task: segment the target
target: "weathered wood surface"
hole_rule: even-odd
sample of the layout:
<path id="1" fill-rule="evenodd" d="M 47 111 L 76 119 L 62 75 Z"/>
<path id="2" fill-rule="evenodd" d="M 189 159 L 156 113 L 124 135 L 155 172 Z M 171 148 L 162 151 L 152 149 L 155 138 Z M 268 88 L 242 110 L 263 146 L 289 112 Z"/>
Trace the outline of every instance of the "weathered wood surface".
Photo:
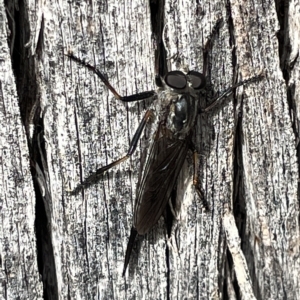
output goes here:
<path id="1" fill-rule="evenodd" d="M 7 24 L 5 8 L 1 0 L 0 5 L 0 124 L 0 213 L 0 299 L 38 299 L 42 297 L 43 293 L 43 288 L 37 265 L 36 239 L 34 226 L 35 218 L 35 197 L 32 178 L 30 171 L 30 166 L 28 146 L 24 127 L 21 121 L 15 78 L 12 70 L 11 55 L 11 50 L 8 46 L 7 39 Z"/>
<path id="2" fill-rule="evenodd" d="M 150 101 L 125 104 L 114 99 L 97 76 L 67 58 L 64 54 L 70 51 L 101 69 L 119 93 L 123 95 L 154 89 L 155 43 L 153 33 L 159 24 L 153 17 L 148 1 L 111 1 L 82 2 L 27 2 L 19 7 L 9 3 L 1 21 L 1 60 L 5 67 L 1 71 L 1 132 L 1 165 L 1 185 L 2 212 L 1 253 L 2 295 L 9 299 L 42 297 L 41 284 L 37 275 L 39 270 L 44 286 L 44 297 L 55 299 L 299 299 L 299 218 L 298 171 L 299 61 L 299 13 L 295 12 L 298 2 L 288 6 L 281 3 L 238 1 L 165 1 L 164 8 L 164 35 L 170 70 L 186 67 L 205 73 L 215 93 L 231 86 L 234 82 L 254 76 L 263 70 L 266 74 L 263 80 L 237 89 L 233 96 L 209 113 L 200 115 L 195 132 L 195 143 L 200 155 L 199 175 L 211 212 L 205 212 L 191 185 L 192 177 L 191 157 L 188 157 L 178 181 L 177 195 L 179 211 L 169 239 L 162 219 L 145 237 L 138 240 L 125 277 L 121 276 L 126 248 L 132 222 L 132 213 L 141 162 L 151 139 L 151 132 L 147 130 L 136 151 L 130 160 L 108 172 L 100 181 L 75 197 L 67 193 L 94 170 L 126 154 L 131 139 Z M 7 35 L 13 61 L 17 85 L 12 79 Z M 6 264 L 12 260 L 14 272 L 8 273 Z M 204 108 L 211 99 L 211 94 L 200 102 Z M 19 95 L 23 127 L 16 97 L 16 89 Z M 10 136 L 13 140 L 13 147 L 4 157 L 4 151 L 11 148 Z M 34 213 L 37 219 L 35 233 L 33 229 Z M 29 166 L 29 156 L 32 164 L 32 181 Z M 25 202 L 22 211 L 16 204 Z M 18 219 L 26 223 L 21 229 Z M 220 28 L 213 30 L 220 20 Z"/>

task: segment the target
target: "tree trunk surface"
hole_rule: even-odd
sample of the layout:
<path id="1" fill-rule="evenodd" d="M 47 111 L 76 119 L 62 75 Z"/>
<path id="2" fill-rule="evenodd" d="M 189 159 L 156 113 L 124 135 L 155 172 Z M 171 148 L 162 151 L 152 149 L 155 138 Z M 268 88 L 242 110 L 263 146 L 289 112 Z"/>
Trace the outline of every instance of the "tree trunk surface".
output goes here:
<path id="1" fill-rule="evenodd" d="M 125 1 L 121 0 L 63 1 L 14 1 L 0 1 L 0 133 L 0 210 L 1 214 L 0 245 L 0 294 L 3 299 L 289 299 L 300 299 L 299 195 L 299 159 L 300 73 L 299 52 L 300 22 L 299 1 L 193 1 L 177 0 Z M 194 70 L 204 73 L 207 79 L 207 90 L 198 100 L 203 109 L 222 91 L 238 82 L 264 73 L 263 79 L 236 88 L 231 95 L 210 111 L 199 113 L 193 137 L 200 161 L 197 170 L 204 196 L 210 208 L 207 212 L 193 187 L 193 159 L 189 152 L 177 181 L 176 190 L 173 194 L 173 221 L 171 227 L 166 213 L 149 232 L 136 240 L 126 274 L 122 277 L 123 264 L 132 222 L 138 182 L 157 123 L 148 124 L 134 154 L 125 162 L 113 168 L 99 178 L 98 182 L 72 196 L 71 191 L 90 174 L 125 155 L 136 130 L 146 111 L 151 105 L 151 99 L 127 103 L 117 100 L 98 76 L 65 55 L 70 52 L 100 69 L 121 96 L 156 89 L 155 76 L 158 70 L 162 76 L 166 70 Z"/>

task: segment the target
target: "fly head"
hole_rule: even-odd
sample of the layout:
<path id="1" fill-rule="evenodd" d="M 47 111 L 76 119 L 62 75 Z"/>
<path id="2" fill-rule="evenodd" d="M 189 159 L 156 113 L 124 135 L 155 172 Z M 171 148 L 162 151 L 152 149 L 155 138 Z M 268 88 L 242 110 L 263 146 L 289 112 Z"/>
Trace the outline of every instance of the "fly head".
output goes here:
<path id="1" fill-rule="evenodd" d="M 161 100 L 166 104 L 167 110 L 162 118 L 167 127 L 173 134 L 179 138 L 185 138 L 190 132 L 194 125 L 197 113 L 198 105 L 198 95 L 197 91 L 203 89 L 206 84 L 205 76 L 201 73 L 195 71 L 191 71 L 186 74 L 178 70 L 176 71 L 171 71 L 167 73 L 164 79 L 166 91 L 162 95 Z"/>

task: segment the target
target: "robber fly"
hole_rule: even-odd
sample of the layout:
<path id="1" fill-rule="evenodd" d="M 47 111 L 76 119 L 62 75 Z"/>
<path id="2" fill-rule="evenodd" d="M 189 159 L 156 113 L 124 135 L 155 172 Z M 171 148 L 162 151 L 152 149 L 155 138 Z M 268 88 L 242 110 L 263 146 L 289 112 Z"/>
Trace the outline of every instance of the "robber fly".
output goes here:
<path id="1" fill-rule="evenodd" d="M 211 105 L 202 110 L 199 107 L 199 93 L 206 85 L 206 80 L 203 74 L 192 70 L 186 74 L 180 71 L 169 71 L 163 79 L 159 76 L 155 77 L 158 91 L 149 91 L 127 96 L 120 96 L 98 69 L 69 53 L 68 57 L 96 73 L 117 99 L 126 102 L 137 101 L 152 97 L 154 101 L 153 110 L 147 110 L 132 139 L 127 154 L 123 157 L 99 169 L 73 190 L 72 194 L 77 194 L 82 188 L 90 185 L 104 172 L 128 159 L 134 152 L 146 124 L 156 115 L 158 122 L 154 137 L 138 188 L 134 211 L 133 223 L 126 252 L 123 273 L 124 277 L 136 236 L 146 234 L 157 222 L 164 212 L 182 166 L 190 149 L 193 153 L 193 161 L 194 167 L 193 184 L 198 195 L 202 201 L 204 206 L 208 211 L 208 204 L 203 196 L 197 176 L 197 153 L 192 141 L 192 134 L 199 111 L 207 112 L 213 108 L 219 101 L 232 93 L 235 88 L 249 82 L 258 80 L 259 76 L 243 81 L 227 89 L 213 101 Z"/>

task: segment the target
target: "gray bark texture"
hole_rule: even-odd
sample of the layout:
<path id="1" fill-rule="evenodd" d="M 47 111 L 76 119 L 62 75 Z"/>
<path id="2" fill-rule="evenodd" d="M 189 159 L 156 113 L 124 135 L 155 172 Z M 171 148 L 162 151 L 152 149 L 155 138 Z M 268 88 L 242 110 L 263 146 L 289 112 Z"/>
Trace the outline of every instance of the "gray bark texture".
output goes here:
<path id="1" fill-rule="evenodd" d="M 299 165 L 300 71 L 299 55 L 300 27 L 300 1 L 250 1 L 239 0 L 217 1 L 155 0 L 27 1 L 7 0 L 0 2 L 0 169 L 0 299 L 289 299 L 300 299 Z M 122 277 L 124 258 L 131 226 L 138 182 L 156 124 L 148 125 L 134 153 L 129 160 L 111 169 L 94 184 L 74 195 L 69 193 L 91 173 L 126 154 L 134 133 L 152 99 L 127 103 L 117 100 L 97 76 L 65 55 L 71 52 L 103 72 L 121 96 L 155 89 L 156 63 L 160 55 L 162 65 L 171 70 L 194 70 L 204 73 L 207 79 L 207 91 L 199 100 L 202 108 L 206 107 L 218 93 L 238 82 L 263 73 L 264 78 L 235 89 L 233 94 L 209 112 L 199 114 L 194 133 L 194 140 L 199 156 L 198 176 L 210 210 L 206 212 L 192 185 L 193 173 L 192 154 L 188 155 L 178 179 L 173 204 L 173 224 L 168 227 L 164 216 L 145 236 L 137 238 L 126 274 Z"/>

